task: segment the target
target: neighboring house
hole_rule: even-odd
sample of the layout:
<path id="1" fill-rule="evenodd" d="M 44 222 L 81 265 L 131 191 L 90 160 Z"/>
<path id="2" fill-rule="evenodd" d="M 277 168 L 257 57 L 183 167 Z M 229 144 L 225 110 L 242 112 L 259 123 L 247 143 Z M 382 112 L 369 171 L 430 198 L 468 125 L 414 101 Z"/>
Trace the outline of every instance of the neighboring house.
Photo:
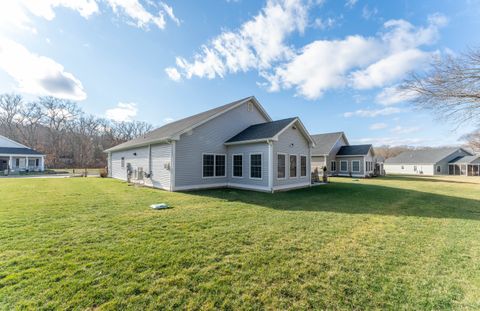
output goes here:
<path id="1" fill-rule="evenodd" d="M 0 135 L 0 172 L 3 174 L 13 174 L 26 171 L 44 171 L 44 155 L 26 146 Z"/>
<path id="2" fill-rule="evenodd" d="M 277 121 L 273 121 L 257 100 L 252 96 L 163 126 L 140 137 L 106 150 L 108 154 L 108 168 L 109 176 L 171 191 L 225 187 L 248 189 L 269 192 L 311 186 L 310 164 L 310 151 L 314 142 L 302 123 L 297 117 Z"/>
<path id="3" fill-rule="evenodd" d="M 465 165 L 471 164 L 472 165 L 478 161 L 478 157 L 474 158 L 471 153 L 462 148 L 438 148 L 432 149 L 414 150 L 406 151 L 393 158 L 386 159 L 384 167 L 387 174 L 412 174 L 435 175 L 467 175 L 467 168 Z M 463 162 L 468 160 L 472 162 Z M 478 172 L 478 164 L 477 168 L 476 172 Z"/>
<path id="4" fill-rule="evenodd" d="M 326 167 L 328 176 L 341 176 L 364 177 L 379 175 L 383 171 L 382 164 L 375 157 L 372 145 L 350 145 L 343 131 L 323 134 L 311 135 L 315 142 L 315 147 L 312 148 L 312 170 L 313 172 L 316 168 L 321 176 L 324 167 Z"/>

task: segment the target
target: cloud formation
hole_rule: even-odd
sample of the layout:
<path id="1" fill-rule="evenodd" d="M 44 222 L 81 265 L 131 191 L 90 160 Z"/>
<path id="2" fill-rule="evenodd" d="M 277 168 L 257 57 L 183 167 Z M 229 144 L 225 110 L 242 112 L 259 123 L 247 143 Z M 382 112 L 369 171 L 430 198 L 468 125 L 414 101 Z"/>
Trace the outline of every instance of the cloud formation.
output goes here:
<path id="1" fill-rule="evenodd" d="M 106 110 L 105 115 L 108 118 L 115 121 L 121 122 L 126 121 L 130 121 L 136 116 L 138 111 L 137 104 L 135 103 L 125 103 L 119 102 L 116 107 Z"/>
<path id="2" fill-rule="evenodd" d="M 21 44 L 7 38 L 0 37 L 0 69 L 2 69 L 16 81 L 18 90 L 26 93 L 38 95 L 48 95 L 68 99 L 80 101 L 86 99 L 87 95 L 80 80 L 70 73 L 66 71 L 63 66 L 52 59 L 44 56 L 40 56 L 31 52 Z"/>
<path id="3" fill-rule="evenodd" d="M 347 118 L 352 117 L 372 117 L 385 116 L 399 113 L 403 111 L 402 109 L 394 107 L 384 107 L 386 108 L 376 109 L 361 109 L 351 112 L 346 112 L 342 115 Z"/>

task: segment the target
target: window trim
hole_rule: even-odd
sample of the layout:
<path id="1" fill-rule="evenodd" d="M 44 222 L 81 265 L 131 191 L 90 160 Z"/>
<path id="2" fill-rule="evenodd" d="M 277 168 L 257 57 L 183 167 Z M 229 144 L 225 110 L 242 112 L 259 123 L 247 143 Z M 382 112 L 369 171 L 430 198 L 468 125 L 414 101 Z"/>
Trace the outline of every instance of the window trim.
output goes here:
<path id="1" fill-rule="evenodd" d="M 298 155 L 296 154 L 289 154 L 289 163 L 288 161 L 289 167 L 288 171 L 289 175 L 289 179 L 298 179 Z M 291 171 L 290 162 L 291 164 L 290 158 L 291 156 L 295 156 L 295 164 L 296 162 L 295 173 L 296 174 L 293 178 L 291 175 Z"/>
<path id="2" fill-rule="evenodd" d="M 354 173 L 360 173 L 361 171 L 360 160 L 353 160 L 351 161 L 352 171 Z M 354 170 L 354 166 L 353 163 L 354 163 L 357 162 L 358 164 L 358 170 Z"/>
<path id="3" fill-rule="evenodd" d="M 235 153 L 233 154 L 232 155 L 232 167 L 231 165 L 232 170 L 231 174 L 232 178 L 235 178 L 239 179 L 244 178 L 243 173 L 244 163 L 243 158 L 244 160 L 243 153 Z M 234 168 L 235 164 L 234 159 L 235 156 L 241 156 L 242 158 L 242 176 L 235 176 L 234 173 Z"/>
<path id="4" fill-rule="evenodd" d="M 222 153 L 202 153 L 201 157 L 202 157 L 201 173 L 202 179 L 222 178 L 226 178 L 227 176 L 227 169 L 228 165 L 227 160 L 227 155 Z M 204 155 L 213 155 L 214 160 L 213 163 L 213 176 L 204 176 L 203 172 L 204 160 Z M 216 176 L 216 157 L 217 155 L 224 156 L 225 158 L 225 168 L 224 175 L 222 176 Z"/>
<path id="5" fill-rule="evenodd" d="M 288 169 L 287 160 L 286 162 L 288 155 L 287 153 L 277 153 L 277 171 L 276 169 L 277 180 L 286 180 L 287 178 L 287 173 Z M 278 156 L 281 155 L 285 156 L 285 162 L 284 173 L 284 177 L 278 177 Z"/>
<path id="6" fill-rule="evenodd" d="M 337 161 L 333 160 L 331 160 L 330 163 L 330 171 L 332 172 L 336 172 L 337 170 L 336 171 L 337 165 Z M 336 169 L 332 170 L 332 164 L 336 164 L 334 166 L 336 167 L 334 168 Z"/>
<path id="7" fill-rule="evenodd" d="M 308 176 L 308 160 L 307 155 L 302 154 L 301 153 L 299 157 L 300 159 L 300 173 L 299 177 L 302 178 L 304 178 Z M 302 175 L 302 157 L 306 158 L 305 159 L 305 175 Z"/>
<path id="8" fill-rule="evenodd" d="M 263 152 L 251 152 L 253 153 L 249 153 L 248 161 L 249 163 L 249 179 L 256 180 L 263 180 Z M 260 155 L 261 159 L 260 163 L 261 171 L 261 176 L 260 178 L 256 177 L 252 177 L 251 174 L 251 167 L 252 169 L 251 160 L 251 156 L 253 155 Z"/>
<path id="9" fill-rule="evenodd" d="M 339 171 L 342 172 L 348 172 L 349 165 L 348 164 L 349 161 L 347 160 L 340 160 L 340 164 Z M 346 163 L 346 170 L 342 170 L 342 163 Z"/>

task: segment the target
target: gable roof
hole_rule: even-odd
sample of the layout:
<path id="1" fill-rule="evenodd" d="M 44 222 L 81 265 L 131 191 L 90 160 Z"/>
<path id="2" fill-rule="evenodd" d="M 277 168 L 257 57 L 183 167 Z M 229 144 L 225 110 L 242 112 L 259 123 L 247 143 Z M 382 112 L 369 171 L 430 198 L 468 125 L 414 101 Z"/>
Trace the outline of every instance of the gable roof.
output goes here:
<path id="1" fill-rule="evenodd" d="M 315 146 L 312 150 L 312 155 L 324 155 L 329 154 L 332 149 L 338 140 L 343 136 L 343 137 L 348 145 L 348 141 L 345 136 L 344 132 L 333 132 L 331 133 L 317 134 L 311 136 L 315 142 Z"/>
<path id="2" fill-rule="evenodd" d="M 414 150 L 406 151 L 393 158 L 386 159 L 385 164 L 431 164 L 436 163 L 442 160 L 460 150 L 470 154 L 462 148 L 448 147 L 446 148 L 426 149 L 418 150 Z"/>
<path id="3" fill-rule="evenodd" d="M 270 117 L 253 95 L 213 109 L 167 124 L 148 133 L 143 136 L 134 139 L 105 150 L 105 152 L 127 149 L 135 147 L 144 146 L 153 143 L 171 140 L 178 140 L 180 135 L 201 125 L 249 101 L 255 104 L 259 111 L 267 120 L 271 121 Z"/>
<path id="4" fill-rule="evenodd" d="M 28 148 L 28 147 L 4 136 L 2 135 L 0 135 L 0 147 L 5 147 L 22 148 Z"/>
<path id="5" fill-rule="evenodd" d="M 337 153 L 337 156 L 360 156 L 367 155 L 373 146 L 370 144 L 366 144 L 364 145 L 356 145 L 342 146 Z"/>
<path id="6" fill-rule="evenodd" d="M 300 129 L 303 133 L 303 134 L 311 144 L 315 144 L 313 140 L 301 122 L 298 117 L 284 119 L 257 124 L 250 126 L 241 132 L 226 141 L 225 144 L 235 144 L 257 142 L 261 141 L 274 140 L 278 140 L 278 136 L 288 127 L 298 122 Z"/>
<path id="7" fill-rule="evenodd" d="M 32 149 L 25 147 L 0 147 L 0 154 L 19 155 L 41 155 L 43 154 Z"/>

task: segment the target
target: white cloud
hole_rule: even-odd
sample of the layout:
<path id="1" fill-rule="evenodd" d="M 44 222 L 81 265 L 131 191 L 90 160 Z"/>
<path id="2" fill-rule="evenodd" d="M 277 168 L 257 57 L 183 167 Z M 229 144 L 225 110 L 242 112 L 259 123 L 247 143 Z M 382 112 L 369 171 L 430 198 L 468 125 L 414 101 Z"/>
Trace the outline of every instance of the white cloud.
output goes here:
<path id="1" fill-rule="evenodd" d="M 108 109 L 105 113 L 106 117 L 115 121 L 121 122 L 122 121 L 130 121 L 136 116 L 138 111 L 137 104 L 135 103 L 125 103 L 119 102 L 115 108 Z"/>
<path id="2" fill-rule="evenodd" d="M 175 119 L 170 117 L 167 117 L 163 119 L 163 123 L 165 124 L 170 123 L 174 121 L 175 121 Z"/>
<path id="3" fill-rule="evenodd" d="M 393 86 L 391 87 L 387 87 L 382 90 L 376 97 L 375 101 L 380 104 L 385 106 L 394 105 L 403 102 L 412 100 L 416 97 L 416 93 L 410 91 L 402 90 L 397 86 Z"/>
<path id="4" fill-rule="evenodd" d="M 314 27 L 323 30 L 330 29 L 334 27 L 336 23 L 336 20 L 333 18 L 329 17 L 325 19 L 319 17 L 314 20 Z"/>
<path id="5" fill-rule="evenodd" d="M 387 128 L 389 126 L 385 123 L 375 123 L 371 125 L 370 125 L 369 129 L 372 130 L 379 130 Z"/>
<path id="6" fill-rule="evenodd" d="M 91 15 L 99 12 L 99 9 L 96 0 L 31 0 L 19 0 L 19 3 L 24 7 L 29 10 L 31 14 L 41 17 L 50 21 L 54 19 L 55 15 L 54 8 L 58 7 L 62 7 L 71 9 L 78 12 L 81 16 L 88 19 Z"/>
<path id="7" fill-rule="evenodd" d="M 415 127 L 407 127 L 397 126 L 389 131 L 393 132 L 391 133 L 400 134 L 409 134 L 417 132 L 421 130 L 421 128 L 419 127 L 413 126 Z"/>
<path id="8" fill-rule="evenodd" d="M 362 17 L 367 20 L 368 20 L 374 17 L 378 14 L 378 9 L 375 7 L 371 9 L 367 6 L 369 5 L 365 5 L 362 10 Z"/>
<path id="9" fill-rule="evenodd" d="M 385 116 L 399 113 L 404 111 L 400 109 L 395 107 L 386 107 L 386 108 L 367 110 L 369 109 L 363 109 L 357 110 L 353 112 L 345 112 L 343 115 L 348 118 L 349 117 L 370 117 Z"/>
<path id="10" fill-rule="evenodd" d="M 355 6 L 358 1 L 359 0 L 347 0 L 345 4 L 345 6 L 349 8 L 353 8 Z"/>
<path id="11" fill-rule="evenodd" d="M 177 82 L 181 80 L 181 75 L 175 67 L 169 67 L 165 69 L 165 71 L 170 79 Z"/>
<path id="12" fill-rule="evenodd" d="M 164 16 L 161 10 L 158 15 L 154 15 L 145 9 L 145 7 L 137 0 L 107 0 L 113 11 L 118 15 L 124 14 L 132 20 L 131 24 L 139 28 L 145 29 L 149 28 L 150 24 L 154 24 L 156 26 L 160 29 L 164 29 L 166 24 Z"/>
<path id="13" fill-rule="evenodd" d="M 12 40 L 0 36 L 0 68 L 13 78 L 17 82 L 19 91 L 31 94 L 40 95 L 49 95 L 61 98 L 76 100 L 83 100 L 87 97 L 82 84 L 73 74 L 65 71 L 63 66 L 50 58 L 34 54 L 22 45 Z"/>
<path id="14" fill-rule="evenodd" d="M 244 72 L 253 69 L 264 71 L 270 68 L 272 63 L 288 59 L 293 55 L 292 49 L 285 44 L 286 37 L 293 32 L 303 32 L 307 23 L 307 5 L 300 0 L 268 0 L 266 5 L 261 12 L 234 31 L 226 31 L 214 38 L 208 43 L 202 46 L 201 51 L 194 55 L 193 61 L 188 61 L 184 58 L 177 57 L 176 64 L 181 75 L 189 79 L 195 76 L 202 78 L 212 79 L 218 76 L 222 77 L 228 73 Z"/>
<path id="15" fill-rule="evenodd" d="M 166 13 L 177 25 L 178 26 L 180 25 L 180 21 L 175 15 L 173 11 L 173 8 L 165 3 L 164 2 L 160 2 L 160 4 L 163 9 Z"/>

